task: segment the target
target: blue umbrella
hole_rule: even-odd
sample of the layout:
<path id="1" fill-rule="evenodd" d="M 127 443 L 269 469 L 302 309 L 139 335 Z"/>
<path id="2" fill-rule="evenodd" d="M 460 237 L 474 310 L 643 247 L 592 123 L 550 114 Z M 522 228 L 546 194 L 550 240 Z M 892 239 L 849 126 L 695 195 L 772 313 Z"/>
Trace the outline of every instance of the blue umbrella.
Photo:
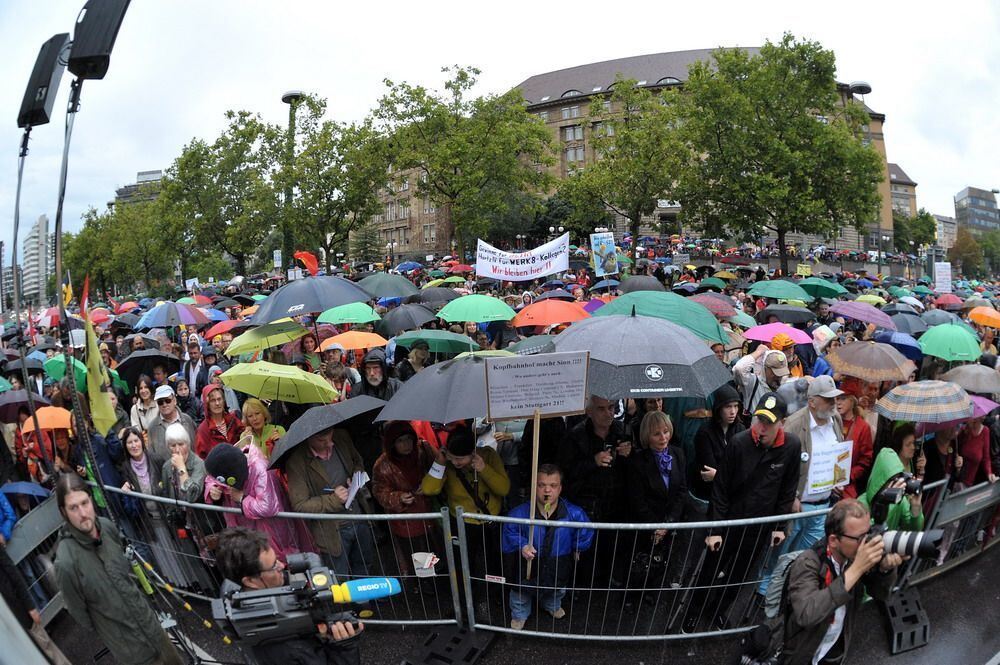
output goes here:
<path id="1" fill-rule="evenodd" d="M 19 494 L 30 496 L 35 496 L 44 498 L 49 496 L 50 492 L 39 484 L 31 482 L 19 481 L 17 482 L 9 482 L 0 487 L 0 492 L 8 495 Z"/>
<path id="2" fill-rule="evenodd" d="M 394 307 L 400 305 L 402 302 L 402 297 L 387 297 L 379 299 L 376 304 L 383 307 Z"/>
<path id="3" fill-rule="evenodd" d="M 28 359 L 36 360 L 43 363 L 48 359 L 46 353 L 37 350 L 32 352 L 27 355 Z"/>
<path id="4" fill-rule="evenodd" d="M 219 322 L 229 320 L 229 317 L 223 312 L 217 309 L 204 309 L 202 310 L 209 319 L 214 322 Z"/>
<path id="5" fill-rule="evenodd" d="M 858 279 L 856 283 L 858 287 L 865 288 L 870 288 L 873 286 L 873 282 L 865 278 L 860 278 L 862 279 Z"/>
<path id="6" fill-rule="evenodd" d="M 406 272 L 422 268 L 425 266 L 417 262 L 413 261 L 409 261 L 400 264 L 396 266 L 396 270 L 400 272 Z"/>
<path id="7" fill-rule="evenodd" d="M 673 290 L 676 291 L 684 291 L 688 293 L 693 293 L 698 288 L 695 284 L 688 282 L 683 283 L 674 285 Z"/>
<path id="8" fill-rule="evenodd" d="M 912 336 L 906 333 L 898 332 L 887 332 L 877 333 L 874 338 L 876 342 L 887 344 L 895 348 L 903 355 L 916 363 L 920 363 L 923 357 L 923 352 L 917 340 Z"/>
<path id="9" fill-rule="evenodd" d="M 610 288 L 619 286 L 621 283 L 617 280 L 611 279 L 607 279 L 598 282 L 591 287 L 591 290 L 598 290 Z"/>
<path id="10" fill-rule="evenodd" d="M 673 261 L 669 258 L 665 257 L 657 257 L 653 260 L 657 263 L 662 264 L 671 264 L 672 262 Z"/>
<path id="11" fill-rule="evenodd" d="M 151 298 L 146 297 L 137 302 L 143 308 L 148 308 L 156 302 Z"/>

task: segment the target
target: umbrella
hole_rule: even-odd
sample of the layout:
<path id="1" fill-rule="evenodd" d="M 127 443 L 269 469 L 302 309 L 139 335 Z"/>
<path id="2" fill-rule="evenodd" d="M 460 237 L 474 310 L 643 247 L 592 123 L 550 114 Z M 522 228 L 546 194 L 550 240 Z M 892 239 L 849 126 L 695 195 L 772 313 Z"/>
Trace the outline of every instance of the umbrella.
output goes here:
<path id="1" fill-rule="evenodd" d="M 281 321 L 264 325 L 245 332 L 234 338 L 226 350 L 226 355 L 233 357 L 248 353 L 258 353 L 266 349 L 297 340 L 308 333 L 308 329 L 293 321 Z"/>
<path id="2" fill-rule="evenodd" d="M 920 284 L 913 289 L 913 292 L 922 296 L 929 296 L 934 295 L 934 291 L 933 291 L 928 287 L 926 285 Z"/>
<path id="3" fill-rule="evenodd" d="M 595 317 L 636 314 L 641 316 L 662 319 L 684 327 L 702 339 L 711 342 L 720 342 L 724 344 L 728 342 L 728 335 L 713 314 L 703 306 L 675 293 L 641 291 L 627 294 L 617 298 L 594 313 Z"/>
<path id="4" fill-rule="evenodd" d="M 911 305 L 904 303 L 893 303 L 882 308 L 883 312 L 890 315 L 901 314 L 908 314 L 916 316 L 919 316 L 919 312 Z"/>
<path id="5" fill-rule="evenodd" d="M 725 289 L 727 285 L 722 279 L 713 276 L 702 280 L 697 288 L 701 290 L 717 289 L 721 291 Z"/>
<path id="6" fill-rule="evenodd" d="M 484 358 L 473 353 L 465 356 L 427 367 L 402 384 L 376 419 L 380 421 L 399 420 L 421 420 L 444 423 L 487 415 L 487 396 Z"/>
<path id="7" fill-rule="evenodd" d="M 449 322 L 463 322 L 467 321 L 482 322 L 509 320 L 515 317 L 515 311 L 501 300 L 493 297 L 477 294 L 473 294 L 460 297 L 444 306 L 438 314 L 439 318 Z"/>
<path id="8" fill-rule="evenodd" d="M 461 297 L 453 289 L 437 287 L 422 290 L 418 293 L 407 297 L 404 302 L 407 303 L 446 303 Z"/>
<path id="9" fill-rule="evenodd" d="M 771 305 L 758 313 L 757 319 L 764 322 L 768 321 L 772 316 L 776 317 L 778 321 L 792 325 L 797 324 L 803 324 L 816 319 L 816 315 L 811 311 L 803 307 L 787 305 Z"/>
<path id="10" fill-rule="evenodd" d="M 334 345 L 340 344 L 345 350 L 367 349 L 384 346 L 388 344 L 388 340 L 377 334 L 360 331 L 349 331 L 328 338 L 321 343 L 320 349 L 324 351 Z"/>
<path id="11" fill-rule="evenodd" d="M 126 313 L 131 313 L 135 309 L 140 308 L 139 303 L 132 301 L 128 301 L 115 306 L 115 314 L 118 315 Z"/>
<path id="12" fill-rule="evenodd" d="M 841 346 L 828 353 L 826 358 L 834 372 L 860 378 L 869 382 L 896 381 L 907 381 L 916 370 L 916 364 L 891 345 L 877 342 L 859 342 Z"/>
<path id="13" fill-rule="evenodd" d="M 421 289 L 427 289 L 432 288 L 439 287 L 445 283 L 445 279 L 442 279 L 433 279 L 422 285 Z"/>
<path id="14" fill-rule="evenodd" d="M 252 306 L 256 302 L 251 295 L 241 293 L 233 296 L 233 299 L 237 301 L 239 305 L 244 306 Z"/>
<path id="15" fill-rule="evenodd" d="M 58 354 L 44 362 L 43 366 L 46 374 L 56 381 L 61 380 L 66 374 L 66 358 L 65 354 Z M 86 392 L 86 380 L 87 368 L 84 362 L 72 356 L 72 365 L 74 369 L 74 373 L 76 389 L 81 392 Z"/>
<path id="16" fill-rule="evenodd" d="M 580 303 L 550 299 L 533 303 L 523 308 L 513 319 L 514 327 L 541 326 L 548 326 L 556 324 L 569 323 L 591 317 Z"/>
<path id="17" fill-rule="evenodd" d="M 291 451 L 314 435 L 334 427 L 346 425 L 349 421 L 366 415 L 385 406 L 385 401 L 366 395 L 359 395 L 350 399 L 332 404 L 312 407 L 293 422 L 286 434 L 277 441 L 270 457 L 269 469 L 283 468 Z"/>
<path id="18" fill-rule="evenodd" d="M 598 298 L 593 298 L 583 305 L 584 308 L 588 313 L 593 314 L 597 310 L 607 304 L 605 301 Z"/>
<path id="19" fill-rule="evenodd" d="M 992 328 L 1000 328 L 1000 313 L 991 306 L 985 307 L 976 307 L 969 312 L 968 318 L 974 322 Z"/>
<path id="20" fill-rule="evenodd" d="M 208 319 L 212 322 L 222 322 L 230 320 L 229 316 L 224 312 L 218 309 L 210 308 L 201 308 Z"/>
<path id="21" fill-rule="evenodd" d="M 238 315 L 240 319 L 244 319 L 249 320 L 258 310 L 258 305 L 254 305 L 243 309 Z"/>
<path id="22" fill-rule="evenodd" d="M 43 363 L 36 360 L 28 359 L 23 360 L 23 366 L 27 371 L 29 375 L 43 373 L 44 371 Z M 18 360 L 13 360 L 4 367 L 4 373 L 8 375 L 15 373 L 20 374 L 22 367 L 22 361 Z"/>
<path id="23" fill-rule="evenodd" d="M 89 317 L 92 323 L 96 325 L 102 325 L 111 320 L 111 314 L 107 309 L 101 308 L 95 308 L 89 312 Z"/>
<path id="24" fill-rule="evenodd" d="M 375 273 L 359 281 L 358 285 L 374 299 L 386 297 L 402 297 L 412 295 L 420 291 L 412 282 L 401 276 L 388 273 Z"/>
<path id="25" fill-rule="evenodd" d="M 715 356 L 708 346 L 692 332 L 669 321 L 651 317 L 631 315 L 627 316 L 597 316 L 573 324 L 554 339 L 557 351 L 590 351 L 588 386 L 590 393 L 609 399 L 664 397 L 686 397 L 705 398 L 722 385 L 732 380 L 732 373 Z"/>
<path id="26" fill-rule="evenodd" d="M 663 283 L 653 276 L 645 275 L 637 275 L 625 279 L 621 284 L 620 290 L 625 294 L 640 291 L 646 291 L 665 292 L 666 288 Z"/>
<path id="27" fill-rule="evenodd" d="M 236 300 L 231 298 L 221 298 L 217 299 L 213 299 L 213 307 L 216 309 L 220 309 L 238 307 L 242 306 L 242 304 Z"/>
<path id="28" fill-rule="evenodd" d="M 202 310 L 191 305 L 187 305 L 170 302 L 165 302 L 155 307 L 144 314 L 136 325 L 136 329 L 146 329 L 176 327 L 181 325 L 196 326 L 208 324 L 210 320 Z"/>
<path id="29" fill-rule="evenodd" d="M 538 335 L 525 338 L 507 347 L 507 350 L 517 355 L 533 355 L 541 353 L 549 353 L 555 351 L 554 335 Z"/>
<path id="30" fill-rule="evenodd" d="M 920 315 L 920 318 L 929 326 L 934 326 L 951 323 L 955 322 L 955 315 L 945 311 L 937 309 L 939 310 L 930 310 Z"/>
<path id="31" fill-rule="evenodd" d="M 214 325 L 206 331 L 204 335 L 206 339 L 213 339 L 216 335 L 220 335 L 229 332 L 246 329 L 252 325 L 248 321 L 228 319 L 226 321 L 222 321 Z"/>
<path id="32" fill-rule="evenodd" d="M 948 361 L 975 361 L 982 353 L 977 338 L 964 327 L 951 323 L 934 326 L 922 335 L 919 341 L 923 354 L 941 358 Z"/>
<path id="33" fill-rule="evenodd" d="M 866 278 L 862 278 L 855 281 L 858 287 L 867 289 L 873 287 L 873 282 Z"/>
<path id="34" fill-rule="evenodd" d="M 430 352 L 449 353 L 458 353 L 471 350 L 475 351 L 480 349 L 479 345 L 474 342 L 469 336 L 442 330 L 414 330 L 402 334 L 396 337 L 396 344 L 408 348 L 416 341 L 421 340 L 427 342 Z"/>
<path id="35" fill-rule="evenodd" d="M 110 327 L 112 330 L 119 328 L 134 330 L 138 323 L 141 317 L 137 314 L 129 312 L 116 316 L 114 321 L 111 322 Z"/>
<path id="36" fill-rule="evenodd" d="M 851 302 L 839 302 L 832 306 L 831 310 L 834 314 L 866 323 L 871 323 L 883 328 L 891 330 L 895 330 L 896 326 L 890 316 L 884 313 L 868 303 L 855 301 Z"/>
<path id="37" fill-rule="evenodd" d="M 8 482 L 0 487 L 0 493 L 11 495 L 19 494 L 29 496 L 36 496 L 42 498 L 48 497 L 50 492 L 39 484 L 33 482 L 19 481 L 14 482 Z"/>
<path id="38" fill-rule="evenodd" d="M 916 363 L 920 363 L 923 357 L 923 353 L 917 340 L 911 335 L 904 332 L 899 332 L 885 331 L 876 334 L 874 338 L 875 341 L 883 344 L 887 344 L 898 350 L 901 354 Z"/>
<path id="39" fill-rule="evenodd" d="M 254 294 L 250 296 L 254 302 L 259 303 L 264 301 L 270 296 L 263 294 Z"/>
<path id="40" fill-rule="evenodd" d="M 27 354 L 26 358 L 28 359 L 35 360 L 44 364 L 48 358 L 47 354 L 44 351 L 34 350 Z"/>
<path id="41" fill-rule="evenodd" d="M 379 316 L 372 307 L 365 303 L 358 302 L 339 306 L 326 310 L 316 320 L 321 323 L 340 324 L 358 324 L 371 322 L 380 320 Z"/>
<path id="42" fill-rule="evenodd" d="M 544 288 L 561 288 L 565 286 L 564 281 L 554 279 L 546 281 L 543 285 Z"/>
<path id="43" fill-rule="evenodd" d="M 535 298 L 534 302 L 542 301 L 552 299 L 570 301 L 575 301 L 576 299 L 574 295 L 562 289 L 554 289 L 543 293 Z"/>
<path id="44" fill-rule="evenodd" d="M 901 296 L 899 299 L 900 302 L 911 306 L 921 311 L 925 309 L 924 305 L 917 299 L 912 296 Z"/>
<path id="45" fill-rule="evenodd" d="M 0 394 L 0 422 L 7 423 L 16 423 L 18 420 L 18 412 L 21 407 L 28 408 L 29 394 L 27 390 L 12 390 Z M 31 400 L 37 407 L 52 404 L 49 400 L 43 396 L 31 393 Z"/>
<path id="46" fill-rule="evenodd" d="M 926 380 L 904 384 L 894 388 L 876 403 L 875 411 L 891 420 L 899 420 L 922 423 L 937 423 L 969 418 L 973 413 L 973 403 L 964 389 L 952 382 Z"/>
<path id="47" fill-rule="evenodd" d="M 146 349 L 152 348 L 155 349 L 160 349 L 160 344 L 159 340 L 153 337 L 143 334 L 136 333 L 128 335 L 123 339 L 131 345 L 134 339 L 138 337 L 142 339 Z"/>
<path id="48" fill-rule="evenodd" d="M 809 277 L 798 282 L 798 286 L 814 298 L 825 297 L 834 298 L 848 291 L 840 284 L 818 277 Z"/>
<path id="49" fill-rule="evenodd" d="M 193 305 L 197 306 L 208 305 L 212 305 L 212 299 L 206 296 L 198 294 L 194 296 L 182 297 L 175 302 L 178 304 Z"/>
<path id="50" fill-rule="evenodd" d="M 152 376 L 154 366 L 163 365 L 166 370 L 166 376 L 180 371 L 180 362 L 177 357 L 160 351 L 156 349 L 145 349 L 132 353 L 120 363 L 116 369 L 121 379 L 125 381 L 128 386 L 135 386 L 140 375 Z"/>
<path id="51" fill-rule="evenodd" d="M 725 300 L 706 294 L 700 294 L 689 297 L 689 300 L 700 304 L 706 308 L 715 316 L 719 318 L 729 318 L 735 316 L 737 312 L 736 308 L 729 302 L 728 304 Z"/>
<path id="52" fill-rule="evenodd" d="M 752 327 L 744 332 L 745 339 L 770 343 L 775 336 L 782 333 L 788 335 L 797 344 L 804 344 L 811 343 L 812 339 L 809 334 L 801 330 L 780 322 Z"/>
<path id="53" fill-rule="evenodd" d="M 441 283 L 448 284 L 465 284 L 466 281 L 465 278 L 458 276 L 453 276 L 444 279 Z"/>
<path id="54" fill-rule="evenodd" d="M 72 412 L 64 408 L 51 406 L 45 406 L 35 410 L 38 421 L 40 430 L 72 429 Z M 22 432 L 29 432 L 34 431 L 34 421 L 30 417 L 22 426 Z"/>
<path id="55" fill-rule="evenodd" d="M 870 293 L 859 296 L 855 301 L 866 303 L 878 307 L 886 304 L 888 302 L 882 297 L 873 293 Z"/>
<path id="56" fill-rule="evenodd" d="M 411 261 L 401 263 L 396 266 L 396 270 L 400 272 L 407 272 L 423 268 L 424 266 L 416 261 Z"/>
<path id="57" fill-rule="evenodd" d="M 980 296 L 971 296 L 964 301 L 963 309 L 970 309 L 970 310 L 981 307 L 996 310 L 990 300 Z"/>
<path id="58" fill-rule="evenodd" d="M 427 275 L 434 278 L 442 278 L 448 275 L 444 270 L 435 269 L 428 272 Z"/>
<path id="59" fill-rule="evenodd" d="M 729 322 L 745 329 L 755 327 L 757 324 L 754 318 L 748 314 L 742 311 L 737 311 L 733 316 L 728 318 Z"/>
<path id="60" fill-rule="evenodd" d="M 620 286 L 620 282 L 618 280 L 610 279 L 605 279 L 598 282 L 592 286 L 590 290 L 593 291 L 607 289 L 609 289 Z"/>
<path id="61" fill-rule="evenodd" d="M 693 293 L 697 290 L 697 286 L 695 284 L 688 282 L 684 282 L 682 283 L 676 284 L 672 287 L 672 291 L 676 292 L 680 291 L 688 294 Z"/>
<path id="62" fill-rule="evenodd" d="M 425 306 L 418 304 L 405 304 L 388 311 L 376 325 L 376 329 L 382 334 L 390 337 L 398 334 L 403 331 L 416 329 L 427 323 L 436 319 L 435 314 Z"/>
<path id="63" fill-rule="evenodd" d="M 940 377 L 942 381 L 950 381 L 957 384 L 970 393 L 996 394 L 1000 392 L 1000 373 L 995 369 L 979 364 L 968 364 L 959 366 L 947 372 Z"/>
<path id="64" fill-rule="evenodd" d="M 896 326 L 896 330 L 900 332 L 915 336 L 919 335 L 925 332 L 929 329 L 928 325 L 918 316 L 902 314 L 897 314 L 890 317 Z"/>
<path id="65" fill-rule="evenodd" d="M 221 373 L 221 379 L 224 384 L 234 390 L 266 400 L 276 400 L 299 404 L 332 402 L 338 395 L 336 390 L 324 379 L 318 375 L 306 372 L 294 366 L 277 364 L 264 361 L 249 363 L 240 363 Z"/>
<path id="66" fill-rule="evenodd" d="M 961 298 L 953 294 L 946 293 L 937 297 L 934 302 L 937 307 L 946 310 L 958 310 L 962 309 L 964 302 Z"/>
<path id="67" fill-rule="evenodd" d="M 797 300 L 808 301 L 812 299 L 808 292 L 796 284 L 788 281 L 779 279 L 757 282 L 749 289 L 748 294 L 755 296 L 783 300 L 793 299 Z"/>
<path id="68" fill-rule="evenodd" d="M 365 302 L 371 299 L 370 295 L 357 284 L 341 277 L 333 276 L 309 276 L 291 282 L 271 293 L 268 298 L 259 304 L 253 319 L 254 323 L 267 323 L 286 317 L 322 312 L 332 307 L 355 302 Z"/>

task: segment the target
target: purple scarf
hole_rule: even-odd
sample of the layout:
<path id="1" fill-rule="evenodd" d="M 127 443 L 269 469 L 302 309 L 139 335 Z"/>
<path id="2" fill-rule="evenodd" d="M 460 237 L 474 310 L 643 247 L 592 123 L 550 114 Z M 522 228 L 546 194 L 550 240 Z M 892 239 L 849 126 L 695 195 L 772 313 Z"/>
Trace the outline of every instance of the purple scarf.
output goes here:
<path id="1" fill-rule="evenodd" d="M 140 487 L 136 489 L 144 493 L 149 493 L 151 488 L 148 460 L 148 456 L 143 454 L 140 462 L 130 457 L 130 465 L 136 476 L 139 483 Z"/>
<path id="2" fill-rule="evenodd" d="M 664 483 L 665 487 L 669 488 L 670 482 L 670 473 L 672 469 L 672 457 L 669 453 L 669 448 L 665 448 L 661 451 L 653 451 L 653 453 L 657 462 L 659 471 Z"/>

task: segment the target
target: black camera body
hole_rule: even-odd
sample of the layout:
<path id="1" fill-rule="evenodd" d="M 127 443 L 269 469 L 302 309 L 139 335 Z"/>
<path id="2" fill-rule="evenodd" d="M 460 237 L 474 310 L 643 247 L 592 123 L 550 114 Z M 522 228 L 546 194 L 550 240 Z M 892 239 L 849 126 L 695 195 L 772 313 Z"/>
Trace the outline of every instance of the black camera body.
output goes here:
<path id="1" fill-rule="evenodd" d="M 906 556 L 916 556 L 920 558 L 935 558 L 938 554 L 938 546 L 943 535 L 943 530 L 937 529 L 926 531 L 905 531 L 889 530 L 886 522 L 891 507 L 911 495 L 920 495 L 922 491 L 922 482 L 909 473 L 901 472 L 888 479 L 882 489 L 876 494 L 871 503 L 871 512 L 873 523 L 868 533 L 869 538 L 879 534 L 883 539 L 884 554 L 894 553 Z M 890 487 L 902 478 L 904 482 L 904 487 Z"/>

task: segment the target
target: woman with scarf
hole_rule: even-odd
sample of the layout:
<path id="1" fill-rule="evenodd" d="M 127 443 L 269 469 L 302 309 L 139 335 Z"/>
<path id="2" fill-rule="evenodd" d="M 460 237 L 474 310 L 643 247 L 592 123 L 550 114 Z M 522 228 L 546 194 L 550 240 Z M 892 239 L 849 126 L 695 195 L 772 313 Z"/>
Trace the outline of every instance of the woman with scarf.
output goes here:
<path id="1" fill-rule="evenodd" d="M 269 459 L 275 442 L 286 433 L 283 427 L 271 423 L 271 417 L 268 408 L 258 398 L 248 398 L 243 404 L 243 422 L 246 427 L 242 436 L 251 440 L 252 444 L 256 446 L 265 460 Z"/>
<path id="2" fill-rule="evenodd" d="M 231 412 L 227 408 L 223 386 L 212 383 L 204 387 L 202 394 L 205 416 L 203 421 L 198 427 L 196 434 L 196 454 L 203 460 L 215 446 L 221 443 L 233 445 L 238 442 L 245 428 L 242 422 Z"/>
<path id="3" fill-rule="evenodd" d="M 428 444 L 419 442 L 412 426 L 407 421 L 393 421 L 386 424 L 383 433 L 383 452 L 373 465 L 373 493 L 378 502 L 389 514 L 423 513 L 433 511 L 430 501 L 421 489 L 421 482 L 434 461 L 434 456 Z M 395 555 L 402 575 L 409 576 L 414 574 L 412 556 L 414 552 L 442 552 L 442 542 L 433 522 L 422 520 L 400 520 L 389 522 Z M 433 583 L 427 578 L 422 578 L 420 584 L 414 584 L 413 592 L 430 595 L 434 593 Z"/>

